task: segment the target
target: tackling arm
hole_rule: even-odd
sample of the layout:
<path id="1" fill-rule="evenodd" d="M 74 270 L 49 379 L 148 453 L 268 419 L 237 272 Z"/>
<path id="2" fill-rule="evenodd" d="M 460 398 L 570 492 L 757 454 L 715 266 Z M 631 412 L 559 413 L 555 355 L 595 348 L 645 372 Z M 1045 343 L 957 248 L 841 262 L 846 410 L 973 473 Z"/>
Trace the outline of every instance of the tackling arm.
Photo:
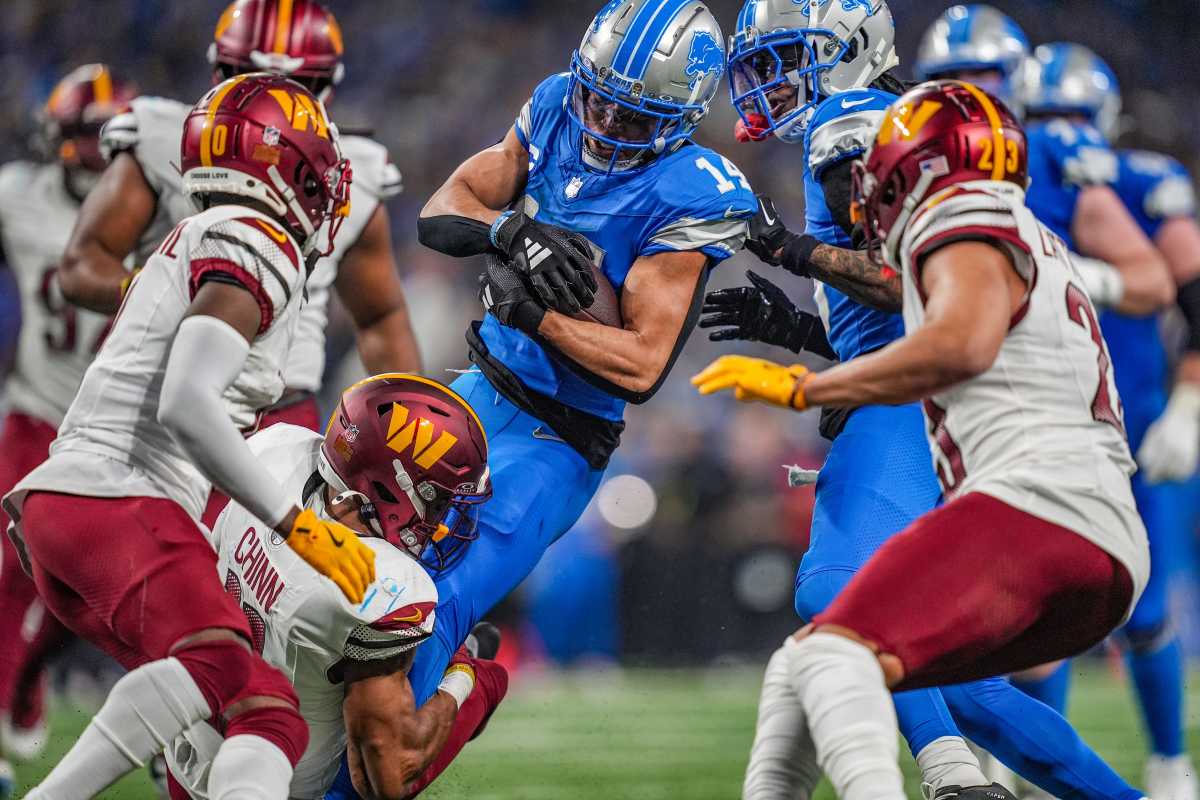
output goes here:
<path id="1" fill-rule="evenodd" d="M 1072 235 L 1079 250 L 1084 255 L 1111 264 L 1120 274 L 1124 287 L 1122 299 L 1113 307 L 1122 313 L 1134 315 L 1152 314 L 1173 302 L 1175 293 L 1168 264 L 1137 224 L 1113 189 L 1103 185 L 1091 185 L 1081 189 L 1072 223 Z"/>
<path id="2" fill-rule="evenodd" d="M 81 208 L 58 271 L 60 285 L 64 298 L 78 306 L 109 315 L 116 313 L 130 274 L 124 265 L 124 259 L 133 251 L 142 235 L 153 221 L 158 201 L 135 158 L 130 153 L 119 153 L 104 172 L 95 188 L 89 192 Z"/>
<path id="3" fill-rule="evenodd" d="M 393 255 L 390 226 L 385 208 L 381 204 L 375 210 L 358 240 L 347 251 L 339 266 L 335 286 L 339 296 L 356 324 L 359 354 L 368 373 L 406 372 L 419 373 L 422 365 L 419 350 L 412 327 L 404 294 Z"/>
<path id="4" fill-rule="evenodd" d="M 489 234 L 490 227 L 523 189 L 528 174 L 529 155 L 518 138 L 514 126 L 500 143 L 477 154 L 459 166 L 446 182 L 430 199 L 422 210 L 418 223 L 418 238 L 423 245 L 455 257 L 463 257 L 485 253 L 491 249 Z"/>
<path id="5" fill-rule="evenodd" d="M 707 256 L 697 251 L 665 252 L 639 258 L 630 269 L 622 290 L 621 307 L 624 329 L 575 319 L 552 311 L 547 312 L 537 332 L 562 353 L 592 374 L 615 386 L 630 402 L 644 402 L 660 387 L 696 322 L 701 306 L 706 276 Z"/>
<path id="6" fill-rule="evenodd" d="M 360 795 L 369 800 L 387 800 L 407 797 L 410 784 L 427 768 L 445 744 L 451 731 L 458 708 L 455 699 L 446 691 L 439 691 L 418 709 L 407 676 L 415 650 L 410 650 L 397 658 L 382 662 L 347 662 L 345 670 L 346 696 L 342 707 L 347 733 L 347 755 L 353 784 Z"/>

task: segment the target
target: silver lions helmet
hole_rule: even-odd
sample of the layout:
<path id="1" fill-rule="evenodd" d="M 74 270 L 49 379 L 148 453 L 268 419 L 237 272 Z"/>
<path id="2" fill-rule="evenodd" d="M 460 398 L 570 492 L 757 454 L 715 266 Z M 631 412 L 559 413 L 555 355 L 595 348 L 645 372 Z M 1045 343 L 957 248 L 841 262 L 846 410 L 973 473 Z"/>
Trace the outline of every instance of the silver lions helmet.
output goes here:
<path id="1" fill-rule="evenodd" d="M 1016 79 L 1030 48 L 1026 35 L 1012 19 L 991 6 L 973 4 L 954 6 L 943 13 L 925 33 L 919 48 L 915 72 L 921 81 L 944 78 L 968 80 L 1013 106 Z"/>
<path id="2" fill-rule="evenodd" d="M 772 134 L 787 142 L 800 142 L 816 107 L 831 95 L 854 89 L 863 88 L 900 63 L 894 47 L 895 33 L 892 16 L 885 0 L 747 0 L 739 15 L 736 30 L 730 41 L 730 97 L 751 139 L 760 140 Z"/>
<path id="3" fill-rule="evenodd" d="M 580 127 L 583 159 L 588 166 L 608 173 L 644 167 L 658 155 L 673 150 L 689 139 L 709 110 L 725 68 L 724 38 L 716 19 L 701 0 L 610 0 L 593 20 L 572 58 L 568 113 L 573 122 Z"/>
<path id="4" fill-rule="evenodd" d="M 1119 84 L 1115 74 L 1105 61 L 1086 46 L 1068 43 L 1054 43 L 1039 46 L 1032 57 L 1026 60 L 1020 73 L 1018 97 L 1028 115 L 1057 116 L 1078 115 L 1087 118 L 1110 142 L 1118 133 L 1122 103 Z"/>

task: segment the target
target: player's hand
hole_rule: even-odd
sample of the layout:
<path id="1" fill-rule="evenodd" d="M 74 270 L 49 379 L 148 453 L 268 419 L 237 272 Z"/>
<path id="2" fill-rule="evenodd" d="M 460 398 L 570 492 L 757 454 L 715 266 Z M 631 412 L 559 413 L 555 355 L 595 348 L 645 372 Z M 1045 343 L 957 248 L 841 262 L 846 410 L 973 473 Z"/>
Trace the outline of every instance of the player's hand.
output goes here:
<path id="1" fill-rule="evenodd" d="M 485 271 L 480 277 L 480 299 L 486 311 L 492 314 L 503 325 L 515 328 L 529 335 L 536 333 L 547 311 L 546 307 L 540 304 L 515 268 L 500 256 L 489 253 L 485 258 Z"/>
<path id="2" fill-rule="evenodd" d="M 779 266 L 782 262 L 782 251 L 793 235 L 782 222 L 781 218 L 771 199 L 765 195 L 757 195 L 758 211 L 749 223 L 749 234 L 745 247 L 769 266 Z"/>
<path id="3" fill-rule="evenodd" d="M 691 380 L 701 395 L 707 395 L 733 388 L 737 400 L 744 402 L 763 402 L 799 410 L 807 408 L 803 388 L 812 373 L 807 368 L 799 364 L 788 367 L 763 359 L 732 355 L 719 358 Z"/>
<path id="4" fill-rule="evenodd" d="M 491 238 L 493 245 L 507 256 L 514 269 L 526 279 L 543 307 L 572 315 L 591 306 L 598 287 L 592 271 L 592 253 L 586 239 L 580 235 L 558 227 L 537 221 L 518 211 L 501 216 L 492 227 Z"/>
<path id="5" fill-rule="evenodd" d="M 340 523 L 320 519 L 311 509 L 305 509 L 297 517 L 285 541 L 296 554 L 319 573 L 331 579 L 349 601 L 356 604 L 362 601 L 367 587 L 375 580 L 375 552 L 360 541 L 356 533 Z"/>
<path id="6" fill-rule="evenodd" d="M 837 358 L 825 334 L 822 322 L 817 316 L 797 309 L 778 286 L 749 269 L 745 274 L 753 286 L 713 291 L 705 297 L 699 328 L 720 328 L 709 335 L 710 341 L 749 340 L 784 347 L 795 353 L 807 350 L 830 360 Z"/>
<path id="7" fill-rule="evenodd" d="M 1162 415 L 1150 426 L 1136 455 L 1136 459 L 1148 483 L 1186 480 L 1196 472 L 1200 455 L 1200 387 L 1181 384 L 1172 393 L 1171 399 Z"/>

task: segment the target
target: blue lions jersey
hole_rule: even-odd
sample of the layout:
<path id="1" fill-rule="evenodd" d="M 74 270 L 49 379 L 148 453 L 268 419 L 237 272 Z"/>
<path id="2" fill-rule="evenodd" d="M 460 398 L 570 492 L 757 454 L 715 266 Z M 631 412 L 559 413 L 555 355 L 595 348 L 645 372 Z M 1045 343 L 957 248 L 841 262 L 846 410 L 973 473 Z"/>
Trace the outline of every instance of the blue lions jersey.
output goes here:
<path id="1" fill-rule="evenodd" d="M 566 109 L 569 74 L 551 76 L 538 87 L 516 121 L 516 134 L 530 155 L 529 174 L 524 196 L 517 206 L 532 218 L 580 233 L 589 239 L 601 270 L 619 293 L 635 260 L 663 252 L 702 251 L 713 265 L 735 254 L 744 245 L 748 221 L 757 210 L 756 199 L 747 179 L 729 160 L 702 146 L 687 144 L 654 160 L 644 168 L 607 175 L 588 168 L 582 158 L 581 130 L 570 121 Z M 492 355 L 518 376 L 527 387 L 564 404 L 610 420 L 621 420 L 625 402 L 585 381 L 529 337 L 487 315 L 480 332 Z"/>
<path id="2" fill-rule="evenodd" d="M 1161 339 L 1158 316 L 1129 317 L 1109 311 L 1102 314 L 1100 321 L 1113 363 L 1115 380 L 1125 408 L 1126 424 L 1132 446 L 1136 449 L 1149 426 L 1160 415 L 1166 404 L 1169 385 L 1169 360 Z M 1195 201 L 1191 180 L 1186 168 L 1168 156 L 1140 151 L 1121 151 L 1117 154 L 1119 169 L 1114 189 L 1147 236 L 1153 240 L 1165 222 L 1176 217 L 1194 217 Z"/>
<path id="3" fill-rule="evenodd" d="M 1057 119 L 1045 122 L 1034 122 L 1026 127 L 1030 183 L 1025 202 L 1038 219 L 1067 243 L 1071 250 L 1075 250 L 1071 231 L 1080 190 L 1087 185 L 1110 185 L 1116 181 L 1118 168 L 1116 157 L 1097 129 L 1088 124 Z"/>
<path id="4" fill-rule="evenodd" d="M 806 232 L 824 243 L 844 248 L 852 247 L 850 239 L 836 222 L 826 202 L 820 180 L 825 170 L 844 160 L 860 156 L 874 139 L 885 111 L 898 96 L 875 89 L 861 89 L 841 93 L 825 100 L 814 112 L 804 139 L 804 180 L 806 204 Z M 904 335 L 902 315 L 883 312 L 863 306 L 832 287 L 817 283 L 817 303 L 825 323 L 831 345 L 843 361 L 880 348 Z"/>

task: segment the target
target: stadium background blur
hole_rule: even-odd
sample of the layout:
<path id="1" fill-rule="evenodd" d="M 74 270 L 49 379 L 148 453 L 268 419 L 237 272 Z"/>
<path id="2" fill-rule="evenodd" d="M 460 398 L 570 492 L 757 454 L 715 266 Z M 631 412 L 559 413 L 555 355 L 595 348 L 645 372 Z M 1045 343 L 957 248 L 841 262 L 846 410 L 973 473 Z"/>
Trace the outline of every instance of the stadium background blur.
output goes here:
<path id="1" fill-rule="evenodd" d="M 721 402 L 699 403 L 685 379 L 719 350 L 697 332 L 664 389 L 647 407 L 631 408 L 623 443 L 600 496 L 578 528 L 557 544 L 519 593 L 496 615 L 510 630 L 505 656 L 526 669 L 545 664 L 692 666 L 732 663 L 756 664 L 796 624 L 791 602 L 795 563 L 806 546 L 812 489 L 788 489 L 783 464 L 819 467 L 826 447 L 816 432 L 816 418 Z M 421 205 L 462 159 L 502 137 L 534 86 L 546 75 L 566 69 L 572 49 L 601 0 L 391 0 L 326 0 L 342 25 L 346 43 L 346 76 L 330 107 L 343 130 L 374 131 L 404 175 L 405 193 L 390 204 L 397 255 L 429 376 L 450 380 L 446 370 L 467 367 L 462 331 L 481 311 L 475 299 L 476 270 L 417 245 L 414 220 Z M 205 55 L 223 0 L 5 0 L 0 15 L 0 162 L 33 153 L 34 114 L 60 76 L 76 64 L 104 60 L 144 91 L 193 102 L 211 83 Z M 1200 105 L 1194 79 L 1200 74 L 1200 25 L 1194 0 L 992 0 L 1025 28 L 1034 45 L 1063 38 L 1091 46 L 1112 64 L 1123 85 L 1126 123 L 1120 144 L 1170 152 L 1196 172 L 1200 165 Z M 723 89 L 698 138 L 737 162 L 758 192 L 770 194 L 795 228 L 801 224 L 803 204 L 798 147 L 735 145 L 731 132 L 735 117 Z M 1189 653 L 1200 653 L 1200 611 L 1194 524 L 1175 545 L 1173 602 Z M 905 79 L 921 32 L 949 3 L 891 0 Z M 325 407 L 358 371 L 349 321 L 335 311 L 330 332 Z M 742 283 L 745 268 L 770 271 L 745 253 L 722 266 L 710 283 L 715 288 Z M 0 293 L 3 342 L 12 342 L 18 316 L 11 290 Z M 728 34 L 740 0 L 708 0 Z M 771 271 L 798 301 L 812 297 L 806 282 Z M 1187 486 L 1179 498 L 1194 508 L 1200 492 Z M 80 653 L 70 664 L 89 663 Z"/>

